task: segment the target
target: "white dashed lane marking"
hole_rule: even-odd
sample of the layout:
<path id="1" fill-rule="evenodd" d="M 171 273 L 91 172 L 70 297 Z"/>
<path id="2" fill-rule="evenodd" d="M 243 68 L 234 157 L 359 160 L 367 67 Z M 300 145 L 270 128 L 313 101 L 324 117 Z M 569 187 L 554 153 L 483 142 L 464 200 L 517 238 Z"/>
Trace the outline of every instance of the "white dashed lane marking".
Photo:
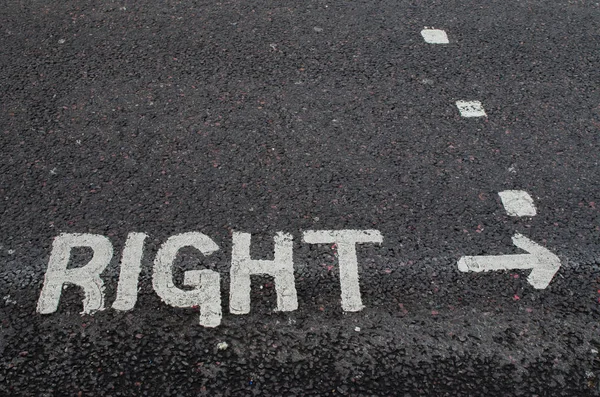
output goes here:
<path id="1" fill-rule="evenodd" d="M 532 197 L 527 192 L 519 190 L 507 190 L 498 193 L 501 199 L 503 205 L 508 215 L 517 217 L 530 216 L 536 216 L 536 209 Z"/>
<path id="2" fill-rule="evenodd" d="M 447 34 L 444 30 L 436 29 L 430 29 L 426 28 L 421 31 L 421 34 L 425 42 L 432 44 L 448 44 L 449 42 Z"/>
<path id="3" fill-rule="evenodd" d="M 485 117 L 487 116 L 483 106 L 480 101 L 468 101 L 460 100 L 456 101 L 456 105 L 459 111 L 461 116 L 466 118 Z"/>
<path id="4" fill-rule="evenodd" d="M 460 100 L 456 101 L 456 105 L 462 117 L 469 118 L 488 117 L 480 101 L 472 101 Z M 420 33 L 426 43 L 435 44 L 449 44 L 448 35 L 444 30 L 425 27 Z"/>

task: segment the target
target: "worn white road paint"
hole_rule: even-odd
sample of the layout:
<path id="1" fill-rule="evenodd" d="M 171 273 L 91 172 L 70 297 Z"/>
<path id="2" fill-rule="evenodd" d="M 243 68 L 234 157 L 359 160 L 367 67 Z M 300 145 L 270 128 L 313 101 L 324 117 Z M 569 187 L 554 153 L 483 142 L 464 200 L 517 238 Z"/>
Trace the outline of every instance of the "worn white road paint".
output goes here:
<path id="1" fill-rule="evenodd" d="M 62 233 L 54 239 L 48 266 L 45 276 L 44 283 L 37 305 L 37 312 L 44 314 L 54 313 L 57 309 L 63 286 L 67 283 L 82 287 L 84 292 L 83 313 L 91 313 L 95 311 L 104 309 L 104 286 L 100 275 L 111 261 L 113 254 L 113 246 L 107 237 L 95 234 L 78 234 Z M 77 247 L 90 247 L 93 251 L 93 255 L 88 264 L 82 267 L 67 269 L 71 254 L 71 250 Z"/>
<path id="2" fill-rule="evenodd" d="M 466 118 L 483 117 L 487 116 L 482 104 L 480 101 L 469 101 L 459 100 L 455 102 L 461 116 Z"/>
<path id="3" fill-rule="evenodd" d="M 217 344 L 217 349 L 223 351 L 221 350 L 225 350 L 227 349 L 229 345 L 228 346 L 227 342 L 221 342 Z"/>
<path id="4" fill-rule="evenodd" d="M 216 327 L 220 325 L 222 315 L 221 302 L 220 279 L 219 273 L 211 270 L 204 269 L 197 271 L 189 271 L 184 273 L 184 280 L 183 284 L 190 287 L 194 287 L 199 290 L 201 299 L 199 305 L 200 313 L 199 324 L 206 327 Z"/>
<path id="5" fill-rule="evenodd" d="M 516 232 L 512 239 L 514 245 L 528 252 L 527 254 L 488 256 L 462 256 L 458 262 L 458 267 L 460 271 L 465 272 L 472 271 L 477 272 L 495 270 L 524 269 L 533 269 L 527 280 L 535 289 L 545 289 L 549 284 L 561 265 L 560 259 L 546 248 L 538 244 Z"/>
<path id="6" fill-rule="evenodd" d="M 336 244 L 338 261 L 340 276 L 342 308 L 345 311 L 349 311 L 353 312 L 362 310 L 364 307 L 362 303 L 359 283 L 358 266 L 356 247 L 356 243 L 383 243 L 383 238 L 380 232 L 376 230 L 327 230 L 323 231 L 305 231 L 303 235 L 303 241 L 307 243 L 316 244 Z"/>
<path id="7" fill-rule="evenodd" d="M 297 292 L 295 286 L 293 263 L 293 240 L 290 234 L 278 232 L 274 238 L 274 260 L 253 260 L 250 256 L 251 233 L 233 232 L 233 242 L 230 275 L 231 279 L 230 292 L 230 312 L 234 314 L 246 314 L 250 312 L 251 275 L 269 275 L 273 277 L 277 296 L 277 311 L 292 311 L 298 308 Z"/>
<path id="8" fill-rule="evenodd" d="M 177 256 L 179 249 L 189 246 L 196 248 L 205 256 L 210 255 L 219 249 L 215 242 L 204 234 L 197 232 L 189 232 L 170 237 L 160 248 L 155 259 L 153 273 L 153 287 L 158 296 L 166 303 L 175 307 L 200 307 L 200 325 L 207 327 L 215 327 L 219 325 L 222 317 L 220 289 L 220 277 L 217 272 L 209 270 L 201 270 L 185 271 L 184 276 L 184 285 L 196 288 L 188 291 L 176 287 L 173 282 L 173 263 Z"/>
<path id="9" fill-rule="evenodd" d="M 447 34 L 444 30 L 436 29 L 430 29 L 426 28 L 421 31 L 421 34 L 425 42 L 433 44 L 448 44 L 449 42 Z"/>
<path id="10" fill-rule="evenodd" d="M 536 210 L 533 199 L 527 192 L 520 190 L 506 190 L 498 193 L 501 199 L 503 205 L 508 215 L 517 217 L 530 216 L 536 216 Z"/>
<path id="11" fill-rule="evenodd" d="M 5 304 L 6 305 L 12 304 L 13 305 L 17 304 L 17 301 L 13 299 L 11 299 L 10 295 L 7 295 L 3 297 Z"/>
<path id="12" fill-rule="evenodd" d="M 139 233 L 133 232 L 128 234 L 122 256 L 120 267 L 120 273 L 116 300 L 112 303 L 112 308 L 123 311 L 127 311 L 133 309 L 137 301 L 139 276 L 141 269 L 141 264 L 144 242 L 147 236 L 145 233 Z"/>

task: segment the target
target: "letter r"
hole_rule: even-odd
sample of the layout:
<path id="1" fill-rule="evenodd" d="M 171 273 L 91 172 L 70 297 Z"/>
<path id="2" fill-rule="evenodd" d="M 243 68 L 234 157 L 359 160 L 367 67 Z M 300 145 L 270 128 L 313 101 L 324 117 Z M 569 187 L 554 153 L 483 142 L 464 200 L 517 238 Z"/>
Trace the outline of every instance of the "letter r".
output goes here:
<path id="1" fill-rule="evenodd" d="M 109 239 L 101 235 L 92 234 L 62 233 L 54 239 L 48 266 L 45 276 L 44 283 L 37 305 L 37 312 L 44 314 L 50 314 L 57 310 L 64 283 L 69 283 L 82 287 L 84 292 L 83 313 L 87 313 L 104 309 L 104 286 L 100 275 L 111 261 L 113 254 L 113 247 Z M 78 268 L 67 269 L 72 249 L 77 247 L 90 247 L 93 251 L 93 256 L 87 265 Z"/>

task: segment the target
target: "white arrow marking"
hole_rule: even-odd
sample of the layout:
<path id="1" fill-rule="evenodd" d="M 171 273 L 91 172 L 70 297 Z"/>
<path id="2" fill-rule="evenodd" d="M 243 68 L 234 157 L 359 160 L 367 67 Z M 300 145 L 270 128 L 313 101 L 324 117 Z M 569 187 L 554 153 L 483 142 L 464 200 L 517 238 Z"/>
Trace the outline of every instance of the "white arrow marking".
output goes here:
<path id="1" fill-rule="evenodd" d="M 491 256 L 464 256 L 459 259 L 458 264 L 459 271 L 465 272 L 472 271 L 477 272 L 495 270 L 522 269 L 533 269 L 527 280 L 535 289 L 545 289 L 549 284 L 561 265 L 560 259 L 547 249 L 518 233 L 516 233 L 512 239 L 514 245 L 528 252 L 528 254 L 505 255 Z"/>

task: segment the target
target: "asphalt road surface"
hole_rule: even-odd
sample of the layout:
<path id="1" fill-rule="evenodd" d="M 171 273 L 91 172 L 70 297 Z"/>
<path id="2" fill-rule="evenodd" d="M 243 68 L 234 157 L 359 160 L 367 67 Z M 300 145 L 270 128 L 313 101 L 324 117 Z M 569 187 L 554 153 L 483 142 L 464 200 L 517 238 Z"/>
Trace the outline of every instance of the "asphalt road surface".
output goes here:
<path id="1" fill-rule="evenodd" d="M 389 396 L 600 396 L 600 5 L 597 0 L 515 1 L 223 1 L 10 1 L 0 8 L 0 394 L 8 396 L 368 395 Z"/>

